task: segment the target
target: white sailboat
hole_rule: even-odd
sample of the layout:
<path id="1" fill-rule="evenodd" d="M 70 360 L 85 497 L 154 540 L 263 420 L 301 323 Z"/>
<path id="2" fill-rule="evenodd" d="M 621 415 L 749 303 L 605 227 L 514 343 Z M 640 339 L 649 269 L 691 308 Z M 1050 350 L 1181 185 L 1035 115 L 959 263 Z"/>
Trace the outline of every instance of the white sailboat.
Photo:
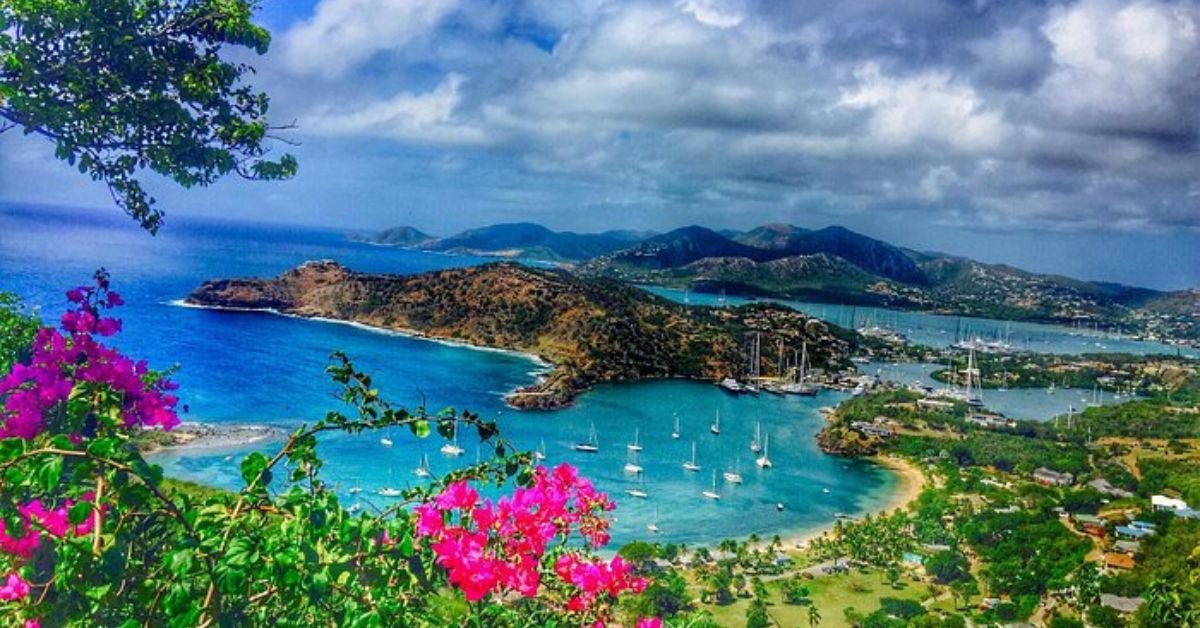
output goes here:
<path id="1" fill-rule="evenodd" d="M 660 529 L 656 522 L 657 520 L 657 509 L 656 509 L 652 520 L 647 526 L 647 530 L 652 534 L 659 533 Z"/>
<path id="2" fill-rule="evenodd" d="M 540 442 L 538 449 L 534 453 L 534 459 L 538 461 L 542 461 L 546 459 L 545 447 L 544 438 Z"/>
<path id="3" fill-rule="evenodd" d="M 629 452 L 629 458 L 627 462 L 624 466 L 624 472 L 631 474 L 641 474 L 643 470 L 643 467 L 637 463 L 637 453 L 631 449 Z"/>
<path id="4" fill-rule="evenodd" d="M 643 449 L 640 443 L 640 428 L 635 428 L 635 440 L 631 443 L 627 444 L 627 450 L 633 452 L 639 452 Z"/>
<path id="5" fill-rule="evenodd" d="M 348 489 L 348 493 L 352 495 L 356 495 L 362 492 L 362 488 L 360 482 L 358 478 L 355 478 L 355 485 Z"/>
<path id="6" fill-rule="evenodd" d="M 719 500 L 722 496 L 717 492 L 716 483 L 716 471 L 714 470 L 712 474 L 712 484 L 711 489 L 706 491 L 702 492 L 702 496 L 708 499 L 715 500 Z"/>
<path id="7" fill-rule="evenodd" d="M 720 419 L 719 408 L 716 412 L 715 419 L 710 428 L 711 433 L 715 435 L 720 435 Z"/>
<path id="8" fill-rule="evenodd" d="M 740 459 L 735 459 L 735 464 L 733 470 L 727 470 L 723 473 L 723 477 L 726 482 L 737 484 L 743 484 L 743 479 L 740 473 Z"/>
<path id="9" fill-rule="evenodd" d="M 388 479 L 388 485 L 379 489 L 376 494 L 385 497 L 398 497 L 403 494 L 401 490 L 391 486 L 393 473 L 391 468 L 389 466 Z"/>
<path id="10" fill-rule="evenodd" d="M 574 450 L 583 453 L 597 453 L 599 449 L 598 444 L 598 440 L 594 423 L 590 427 L 588 441 L 574 444 Z"/>
<path id="11" fill-rule="evenodd" d="M 764 444 L 762 454 L 756 461 L 757 466 L 761 468 L 769 468 L 773 466 L 769 458 L 769 434 L 764 437 Z"/>
<path id="12" fill-rule="evenodd" d="M 419 466 L 413 471 L 416 476 L 423 478 L 430 477 L 431 473 L 429 466 L 427 454 L 422 454 L 421 460 Z"/>
<path id="13" fill-rule="evenodd" d="M 639 482 L 636 488 L 627 489 L 625 492 L 632 497 L 643 499 L 648 498 L 648 494 L 644 489 L 644 478 L 639 475 Z"/>
<path id="14" fill-rule="evenodd" d="M 802 349 L 800 359 L 797 368 L 795 381 L 786 383 L 780 386 L 780 390 L 785 393 L 806 396 L 815 396 L 818 390 L 807 383 L 808 369 L 807 346 L 806 340 L 802 345 Z"/>
<path id="15" fill-rule="evenodd" d="M 750 445 L 751 451 L 756 454 L 761 452 L 761 422 L 756 422 L 755 427 L 755 433 Z"/>
<path id="16" fill-rule="evenodd" d="M 452 441 L 443 445 L 439 450 L 445 455 L 457 457 L 463 455 L 464 451 L 458 444 L 457 435 L 459 430 L 456 425 L 453 433 L 453 437 Z"/>
<path id="17" fill-rule="evenodd" d="M 391 448 L 394 444 L 394 443 L 391 437 L 391 430 L 389 429 L 387 433 L 379 439 L 379 443 L 384 447 Z"/>
<path id="18" fill-rule="evenodd" d="M 696 444 L 693 440 L 692 451 L 692 456 L 690 461 L 685 461 L 682 466 L 685 470 L 693 472 L 699 471 L 702 468 L 696 462 Z"/>
<path id="19" fill-rule="evenodd" d="M 679 418 L 677 414 L 674 418 L 674 429 L 671 435 L 673 439 L 678 440 L 681 435 Z"/>

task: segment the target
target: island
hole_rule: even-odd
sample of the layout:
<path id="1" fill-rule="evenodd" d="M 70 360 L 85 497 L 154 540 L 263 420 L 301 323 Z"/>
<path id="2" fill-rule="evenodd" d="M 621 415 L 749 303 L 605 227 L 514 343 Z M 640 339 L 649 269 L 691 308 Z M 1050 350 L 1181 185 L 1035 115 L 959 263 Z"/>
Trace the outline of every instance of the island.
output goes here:
<path id="1" fill-rule="evenodd" d="M 522 409 L 553 409 L 569 405 L 579 394 L 596 383 L 661 378 L 688 378 L 718 380 L 726 377 L 783 376 L 783 363 L 805 347 L 813 374 L 832 373 L 850 366 L 849 359 L 862 340 L 859 335 L 780 305 L 762 303 L 730 308 L 694 307 L 670 301 L 616 280 L 600 277 L 581 277 L 562 270 L 533 268 L 508 261 L 406 276 L 357 273 L 331 260 L 306 263 L 275 278 L 217 279 L 205 282 L 186 299 L 187 305 L 247 311 L 267 311 L 308 318 L 323 318 L 482 347 L 529 353 L 551 365 L 551 370 L 535 384 L 510 393 L 507 402 Z"/>

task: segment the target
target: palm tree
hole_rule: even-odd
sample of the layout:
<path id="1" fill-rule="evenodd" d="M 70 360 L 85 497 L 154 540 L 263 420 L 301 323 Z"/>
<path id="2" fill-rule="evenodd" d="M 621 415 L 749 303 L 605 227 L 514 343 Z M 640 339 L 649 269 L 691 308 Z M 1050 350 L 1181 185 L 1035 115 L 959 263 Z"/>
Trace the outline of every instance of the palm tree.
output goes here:
<path id="1" fill-rule="evenodd" d="M 822 618 L 816 604 L 810 604 L 808 607 L 808 621 L 810 628 L 814 628 L 820 624 Z"/>

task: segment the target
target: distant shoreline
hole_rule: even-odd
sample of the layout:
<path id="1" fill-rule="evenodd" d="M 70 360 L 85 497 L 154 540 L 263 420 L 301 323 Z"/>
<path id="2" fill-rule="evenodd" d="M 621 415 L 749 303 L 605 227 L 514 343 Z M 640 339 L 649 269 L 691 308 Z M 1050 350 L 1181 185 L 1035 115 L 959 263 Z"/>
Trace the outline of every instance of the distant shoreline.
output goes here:
<path id="1" fill-rule="evenodd" d="M 169 432 L 157 430 L 146 432 L 138 444 L 144 455 L 149 456 L 170 453 L 180 453 L 189 454 L 211 450 L 215 451 L 240 448 L 252 444 L 281 439 L 287 432 L 280 428 L 258 424 L 227 424 L 192 422 L 184 422 Z"/>

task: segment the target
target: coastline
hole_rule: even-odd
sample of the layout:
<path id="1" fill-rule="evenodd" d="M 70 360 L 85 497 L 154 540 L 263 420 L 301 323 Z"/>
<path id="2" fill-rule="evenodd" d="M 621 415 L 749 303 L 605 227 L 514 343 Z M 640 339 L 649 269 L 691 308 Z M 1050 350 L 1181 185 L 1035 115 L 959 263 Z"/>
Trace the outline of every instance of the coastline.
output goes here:
<path id="1" fill-rule="evenodd" d="M 926 476 L 917 466 L 905 459 L 890 455 L 886 456 L 875 456 L 864 458 L 878 465 L 888 469 L 893 473 L 896 483 L 887 499 L 877 506 L 856 514 L 855 518 L 880 514 L 903 508 L 917 499 L 926 486 Z M 816 528 L 799 533 L 793 532 L 780 534 L 783 551 L 793 552 L 807 550 L 812 541 L 823 536 L 832 530 L 836 524 L 835 520 Z M 766 547 L 770 541 L 760 541 L 760 546 Z"/>
<path id="2" fill-rule="evenodd" d="M 150 430 L 144 432 L 144 438 L 138 444 L 144 456 L 172 453 L 188 454 L 212 450 L 215 451 L 238 448 L 257 443 L 280 439 L 287 433 L 284 429 L 258 424 L 219 424 L 192 422 L 183 422 L 172 431 Z"/>

